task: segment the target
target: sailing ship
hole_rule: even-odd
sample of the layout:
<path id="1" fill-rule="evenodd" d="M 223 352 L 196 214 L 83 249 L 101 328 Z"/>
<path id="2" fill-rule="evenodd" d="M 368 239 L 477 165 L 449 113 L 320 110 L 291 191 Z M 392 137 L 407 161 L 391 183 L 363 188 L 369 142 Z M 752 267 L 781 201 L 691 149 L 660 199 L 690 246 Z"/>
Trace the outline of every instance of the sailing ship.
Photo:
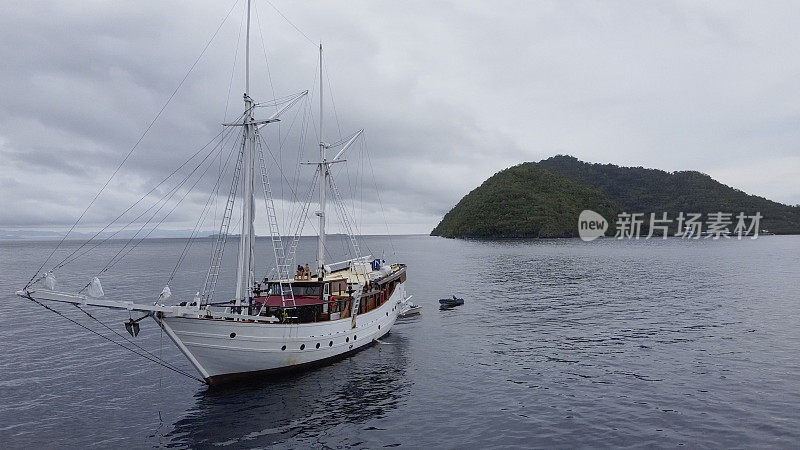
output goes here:
<path id="1" fill-rule="evenodd" d="M 362 254 L 354 228 L 331 174 L 332 165 L 343 162 L 342 157 L 364 130 L 337 144 L 327 144 L 322 137 L 323 102 L 322 45 L 319 46 L 319 160 L 310 163 L 316 170 L 294 234 L 289 240 L 281 234 L 261 142 L 261 129 L 280 120 L 280 116 L 306 95 L 308 91 L 284 98 L 281 109 L 274 103 L 276 112 L 266 119 L 257 119 L 253 113 L 258 105 L 250 96 L 250 4 L 248 0 L 244 110 L 239 119 L 223 126 L 241 128 L 241 139 L 227 203 L 214 242 L 205 282 L 193 300 L 170 306 L 171 291 L 167 285 L 153 305 L 105 298 L 98 277 L 92 280 L 86 293 L 57 291 L 53 274 L 35 275 L 17 295 L 44 305 L 49 302 L 117 309 L 145 314 L 124 324 L 132 336 L 138 334 L 140 319 L 152 317 L 190 362 L 207 384 L 216 384 L 253 375 L 304 369 L 342 358 L 366 347 L 389 333 L 408 298 L 405 291 L 406 266 Z M 256 168 L 259 164 L 275 266 L 272 278 L 256 278 L 254 242 Z M 242 209 L 234 298 L 216 303 L 213 297 L 219 276 L 235 202 L 241 190 Z M 331 263 L 326 262 L 326 242 L 327 198 L 330 194 L 339 209 L 337 213 L 348 238 L 352 259 Z M 304 223 L 315 191 L 318 196 L 316 268 L 295 268 L 296 253 Z M 339 151 L 329 160 L 328 151 L 335 148 Z"/>

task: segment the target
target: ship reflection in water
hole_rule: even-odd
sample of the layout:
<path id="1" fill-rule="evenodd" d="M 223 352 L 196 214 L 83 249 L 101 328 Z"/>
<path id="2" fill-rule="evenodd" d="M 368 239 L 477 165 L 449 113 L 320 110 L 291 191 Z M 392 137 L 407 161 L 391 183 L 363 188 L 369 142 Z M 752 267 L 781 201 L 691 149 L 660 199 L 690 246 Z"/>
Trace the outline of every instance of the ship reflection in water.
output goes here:
<path id="1" fill-rule="evenodd" d="M 344 424 L 352 426 L 383 417 L 387 412 L 396 408 L 403 398 L 407 397 L 412 383 L 406 376 L 407 361 L 405 339 L 396 335 L 389 335 L 382 342 L 357 354 L 356 359 L 350 357 L 319 370 L 297 374 L 257 379 L 235 384 L 211 388 L 197 394 L 195 406 L 182 418 L 173 424 L 173 430 L 165 435 L 170 445 L 197 447 L 220 446 L 266 446 L 292 439 L 309 444 L 317 442 L 317 437 L 327 435 L 326 441 L 330 442 L 331 433 Z"/>

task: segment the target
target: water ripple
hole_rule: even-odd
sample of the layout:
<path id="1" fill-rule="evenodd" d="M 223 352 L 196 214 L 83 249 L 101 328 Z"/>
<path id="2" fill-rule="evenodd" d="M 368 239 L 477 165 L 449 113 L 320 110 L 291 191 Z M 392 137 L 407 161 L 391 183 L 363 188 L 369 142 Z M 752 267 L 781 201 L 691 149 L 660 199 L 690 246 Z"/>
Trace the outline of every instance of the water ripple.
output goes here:
<path id="1" fill-rule="evenodd" d="M 337 447 L 547 447 L 791 447 L 800 441 L 800 360 L 796 286 L 800 285 L 800 237 L 767 237 L 753 241 L 667 241 L 641 242 L 555 240 L 551 241 L 462 241 L 415 236 L 394 239 L 400 258 L 410 265 L 407 289 L 424 308 L 422 316 L 398 323 L 386 340 L 390 345 L 378 345 L 333 365 L 294 377 L 268 379 L 211 390 L 167 372 L 160 379 L 158 369 L 10 294 L 50 249 L 46 242 L 1 242 L 0 317 L 0 440 L 6 448 L 41 447 Z M 185 242 L 181 240 L 155 240 L 144 243 L 125 270 L 103 280 L 107 295 L 144 301 L 161 291 L 161 280 Z M 210 242 L 199 242 L 185 264 L 187 270 L 172 284 L 175 295 L 192 296 L 197 278 L 202 276 Z M 121 243 L 110 243 L 94 258 L 59 275 L 59 282 L 78 287 Z M 161 336 L 153 323 L 143 323 L 139 343 L 157 352 Z M 437 310 L 437 298 L 454 294 L 467 298 L 464 306 L 447 311 Z M 163 348 L 163 359 L 187 371 L 193 370 L 169 342 Z M 96 315 L 122 332 L 120 315 L 100 310 Z M 75 308 L 59 308 L 76 320 L 87 320 Z M 379 255 L 383 239 L 367 238 L 374 253 Z M 219 284 L 228 283 L 234 274 L 226 273 Z M 298 257 L 313 260 L 310 253 Z"/>

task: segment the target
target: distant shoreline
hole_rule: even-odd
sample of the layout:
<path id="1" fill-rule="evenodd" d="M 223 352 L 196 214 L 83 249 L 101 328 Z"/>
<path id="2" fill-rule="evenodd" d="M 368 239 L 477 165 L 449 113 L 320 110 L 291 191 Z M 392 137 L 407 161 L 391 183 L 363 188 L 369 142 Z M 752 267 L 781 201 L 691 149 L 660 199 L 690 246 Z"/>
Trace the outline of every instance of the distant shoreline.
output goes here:
<path id="1" fill-rule="evenodd" d="M 28 236 L 10 237 L 0 236 L 0 242 L 23 241 L 57 242 L 61 240 L 63 236 L 48 236 L 44 237 L 38 236 Z M 428 236 L 428 233 L 415 233 L 411 234 L 393 234 L 389 235 L 383 234 L 374 234 L 360 235 L 364 237 L 383 237 Z M 144 239 L 148 241 L 172 239 L 190 239 L 190 236 L 165 236 L 163 237 L 149 237 Z M 70 237 L 63 240 L 73 242 L 88 241 L 92 236 L 82 236 L 78 237 Z M 130 237 L 116 237 L 108 239 L 108 241 L 125 241 L 131 239 Z M 192 239 L 212 240 L 217 238 L 216 236 L 197 236 Z M 267 239 L 271 236 L 256 235 L 256 239 Z M 304 235 L 300 238 L 317 238 L 317 235 Z M 346 236 L 343 234 L 328 234 L 327 237 Z M 228 239 L 238 239 L 240 235 L 230 235 Z M 100 236 L 95 239 L 107 239 L 104 237 Z M 293 238 L 293 236 L 282 236 L 285 238 Z"/>
<path id="2" fill-rule="evenodd" d="M 430 236 L 445 239 L 464 240 L 487 241 L 503 241 L 526 240 L 554 240 L 581 239 L 577 236 L 548 236 L 544 237 L 526 236 L 460 236 L 456 237 L 432 235 Z M 713 236 L 700 236 L 696 238 L 684 238 L 680 236 L 668 235 L 667 238 L 672 239 L 695 240 L 699 241 L 704 240 L 739 240 L 737 235 L 726 236 L 721 236 L 717 239 L 713 239 Z M 664 240 L 663 236 L 653 236 L 647 239 L 645 234 L 638 239 L 634 238 L 630 238 L 619 239 L 613 236 L 600 236 L 597 240 L 634 241 L 643 241 Z M 758 234 L 758 238 L 770 236 L 795 236 L 800 235 L 800 232 L 784 233 L 771 233 L 765 234 Z M 742 235 L 741 240 L 750 239 L 751 235 Z"/>

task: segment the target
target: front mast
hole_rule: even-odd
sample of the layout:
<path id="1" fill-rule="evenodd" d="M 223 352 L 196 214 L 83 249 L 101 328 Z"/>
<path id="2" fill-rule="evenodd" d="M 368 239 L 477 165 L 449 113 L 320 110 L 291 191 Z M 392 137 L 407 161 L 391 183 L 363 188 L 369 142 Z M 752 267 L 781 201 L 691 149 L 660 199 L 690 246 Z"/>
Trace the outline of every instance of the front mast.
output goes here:
<path id="1" fill-rule="evenodd" d="M 254 164 L 255 138 L 253 114 L 253 102 L 249 95 L 249 84 L 250 78 L 249 74 L 250 12 L 251 0 L 248 0 L 247 9 L 246 60 L 246 87 L 244 95 L 245 109 L 244 125 L 245 129 L 244 154 L 244 162 L 245 174 L 243 190 L 242 223 L 238 258 L 236 296 L 236 306 L 244 304 L 249 307 L 252 294 L 252 287 L 254 274 L 253 265 L 254 229 L 253 225 L 254 219 Z"/>

